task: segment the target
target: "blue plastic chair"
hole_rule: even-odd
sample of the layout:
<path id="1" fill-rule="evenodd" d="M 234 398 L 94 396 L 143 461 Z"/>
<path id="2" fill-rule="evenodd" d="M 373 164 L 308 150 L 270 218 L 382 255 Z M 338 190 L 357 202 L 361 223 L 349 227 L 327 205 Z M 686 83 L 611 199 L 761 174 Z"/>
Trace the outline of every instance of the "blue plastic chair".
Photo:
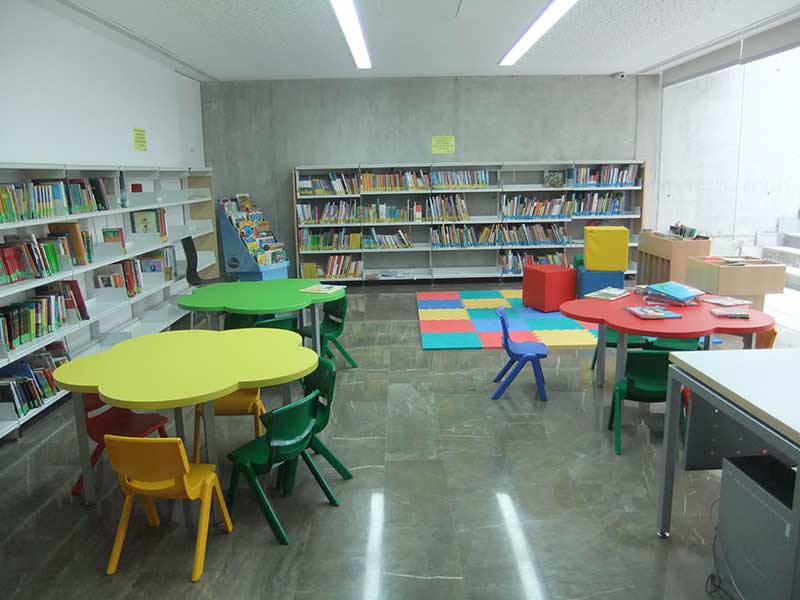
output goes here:
<path id="1" fill-rule="evenodd" d="M 499 399 L 524 367 L 526 363 L 531 363 L 540 399 L 547 402 L 544 377 L 539 359 L 547 357 L 548 351 L 546 344 L 538 342 L 516 342 L 510 339 L 506 308 L 497 308 L 496 313 L 500 319 L 502 328 L 502 345 L 509 357 L 508 361 L 492 382 L 498 383 L 508 372 L 508 375 L 502 382 L 493 395 L 492 399 Z M 514 367 L 509 374 L 512 365 Z"/>

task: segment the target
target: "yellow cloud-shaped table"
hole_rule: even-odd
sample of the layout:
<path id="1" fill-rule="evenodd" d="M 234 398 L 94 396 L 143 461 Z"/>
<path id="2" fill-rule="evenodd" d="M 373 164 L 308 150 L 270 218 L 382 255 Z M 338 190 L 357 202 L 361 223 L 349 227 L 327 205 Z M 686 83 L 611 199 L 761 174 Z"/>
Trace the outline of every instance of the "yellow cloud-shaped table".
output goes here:
<path id="1" fill-rule="evenodd" d="M 317 353 L 302 346 L 302 338 L 294 332 L 269 329 L 240 329 L 223 332 L 202 330 L 164 332 L 135 338 L 121 342 L 107 351 L 76 359 L 59 367 L 54 373 L 55 380 L 62 389 L 84 393 L 97 393 L 109 405 L 143 411 L 152 410 L 176 409 L 176 427 L 182 436 L 182 421 L 179 408 L 209 402 L 205 414 L 213 414 L 213 401 L 237 390 L 279 385 L 294 381 L 312 372 L 318 364 Z M 82 467 L 89 466 L 88 445 L 81 397 L 73 398 Z M 212 419 L 204 419 L 209 460 L 215 463 L 216 457 Z M 91 469 L 83 468 L 88 501 L 94 491 Z"/>

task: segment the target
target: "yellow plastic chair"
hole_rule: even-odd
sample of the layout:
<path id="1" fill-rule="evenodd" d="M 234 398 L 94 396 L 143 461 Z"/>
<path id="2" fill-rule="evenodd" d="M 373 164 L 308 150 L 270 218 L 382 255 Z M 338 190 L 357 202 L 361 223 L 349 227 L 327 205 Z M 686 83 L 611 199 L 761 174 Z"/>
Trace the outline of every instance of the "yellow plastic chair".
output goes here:
<path id="1" fill-rule="evenodd" d="M 756 349 L 772 349 L 774 345 L 777 335 L 777 330 L 775 328 L 762 332 L 756 333 L 756 343 L 755 345 Z"/>
<path id="2" fill-rule="evenodd" d="M 260 391 L 257 387 L 252 389 L 240 390 L 214 401 L 214 412 L 216 416 L 245 416 L 252 415 L 254 420 L 254 428 L 255 438 L 261 437 L 262 431 L 260 416 L 266 414 L 266 410 L 260 398 Z M 195 410 L 193 457 L 195 464 L 200 462 L 200 431 L 201 419 L 204 418 L 203 404 L 198 404 Z"/>
<path id="3" fill-rule="evenodd" d="M 117 474 L 125 500 L 106 572 L 109 576 L 116 572 L 136 494 L 141 495 L 148 522 L 153 528 L 161 524 L 153 498 L 201 500 L 201 504 L 194 560 L 191 578 L 195 582 L 202 576 L 204 565 L 212 496 L 216 498 L 227 534 L 232 532 L 232 524 L 216 473 L 216 466 L 211 464 L 189 464 L 181 438 L 138 438 L 106 435 L 104 439 L 112 467 Z"/>

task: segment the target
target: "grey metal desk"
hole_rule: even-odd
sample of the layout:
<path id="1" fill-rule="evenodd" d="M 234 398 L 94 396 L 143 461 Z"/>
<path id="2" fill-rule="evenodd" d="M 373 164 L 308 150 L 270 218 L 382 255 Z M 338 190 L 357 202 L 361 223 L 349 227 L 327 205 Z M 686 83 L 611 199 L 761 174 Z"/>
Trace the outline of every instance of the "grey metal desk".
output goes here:
<path id="1" fill-rule="evenodd" d="M 681 403 L 681 386 L 687 386 L 693 393 L 687 424 L 683 467 L 688 470 L 719 469 L 725 456 L 770 453 L 789 465 L 800 465 L 800 404 L 797 400 L 798 380 L 800 373 L 800 350 L 742 350 L 671 353 L 665 420 L 663 470 L 657 521 L 658 536 L 669 538 Z M 792 546 L 796 565 L 800 556 L 800 478 L 796 480 L 793 495 L 791 526 Z M 795 577 L 791 598 L 800 600 L 800 577 Z"/>

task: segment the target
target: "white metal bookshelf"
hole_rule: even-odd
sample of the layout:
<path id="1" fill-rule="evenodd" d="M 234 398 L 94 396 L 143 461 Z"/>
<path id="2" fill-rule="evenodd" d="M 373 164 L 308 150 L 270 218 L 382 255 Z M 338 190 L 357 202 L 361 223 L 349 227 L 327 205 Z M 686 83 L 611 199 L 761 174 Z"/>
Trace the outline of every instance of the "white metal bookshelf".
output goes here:
<path id="1" fill-rule="evenodd" d="M 635 258 L 644 207 L 645 162 L 638 160 L 578 160 L 574 161 L 425 163 L 409 164 L 361 164 L 298 166 L 293 171 L 293 205 L 305 204 L 322 209 L 326 202 L 358 201 L 361 208 L 378 203 L 397 208 L 424 204 L 429 196 L 462 196 L 467 206 L 470 218 L 458 220 L 442 220 L 425 216 L 420 220 L 331 220 L 323 222 L 300 222 L 295 208 L 296 258 L 298 276 L 302 276 L 302 263 L 311 261 L 324 268 L 328 256 L 347 255 L 353 260 L 363 260 L 363 277 L 320 278 L 325 281 L 355 282 L 377 280 L 422 280 L 484 278 L 512 279 L 522 277 L 519 272 L 505 272 L 500 263 L 505 253 L 514 252 L 524 256 L 559 253 L 569 259 L 583 248 L 583 227 L 588 224 L 627 226 L 631 232 L 629 267 L 625 275 L 636 275 Z M 488 170 L 488 183 L 480 187 L 439 187 L 435 185 L 379 191 L 372 189 L 351 193 L 300 193 L 300 180 L 310 178 L 325 179 L 329 173 L 354 177 L 359 181 L 362 174 L 401 174 L 407 171 L 429 175 L 433 172 L 455 170 Z M 571 241 L 562 243 L 541 243 L 526 245 L 500 243 L 484 245 L 442 247 L 432 244 L 431 229 L 440 225 L 477 226 L 559 225 L 568 230 Z M 613 212 L 576 213 L 553 216 L 518 216 L 502 214 L 502 202 L 505 197 L 520 196 L 544 201 L 560 197 L 582 199 L 594 193 L 615 195 L 622 198 L 624 209 Z M 401 228 L 413 241 L 413 247 L 387 248 L 304 248 L 300 245 L 301 231 L 330 230 L 362 234 L 362 240 L 373 228 L 380 234 Z M 597 170 L 605 164 L 621 169 L 629 165 L 638 165 L 636 181 L 628 185 L 579 185 L 568 177 L 580 166 Z M 545 186 L 545 170 L 564 171 L 564 186 Z"/>
<path id="2" fill-rule="evenodd" d="M 189 313 L 175 305 L 174 298 L 186 292 L 189 286 L 185 279 L 186 263 L 180 240 L 188 235 L 194 238 L 198 247 L 198 272 L 217 267 L 217 245 L 210 168 L 196 169 L 184 167 L 141 167 L 0 163 L 0 184 L 15 184 L 32 180 L 65 181 L 83 178 L 100 178 L 108 183 L 108 210 L 70 214 L 60 206 L 53 217 L 0 223 L 0 237 L 11 233 L 45 235 L 50 224 L 64 222 L 80 222 L 82 229 L 90 231 L 94 240 L 94 260 L 88 265 L 67 265 L 54 275 L 0 286 L 0 306 L 22 301 L 37 287 L 69 279 L 77 281 L 84 297 L 89 318 L 85 320 L 72 319 L 54 331 L 7 351 L 0 347 L 0 368 L 22 359 L 56 341 L 65 341 L 72 358 L 104 350 L 123 340 L 164 330 Z M 129 298 L 125 289 L 95 287 L 94 270 L 168 247 L 174 247 L 178 265 L 172 280 L 165 280 L 164 273 L 142 273 L 142 290 Z M 0 438 L 19 430 L 22 425 L 58 402 L 68 392 L 60 391 L 44 400 L 44 404 L 18 416 L 10 402 L 0 402 Z M 132 233 L 130 212 L 164 207 L 168 236 L 165 242 L 159 234 Z M 123 227 L 125 234 L 125 245 L 102 242 L 100 231 L 103 227 Z"/>

